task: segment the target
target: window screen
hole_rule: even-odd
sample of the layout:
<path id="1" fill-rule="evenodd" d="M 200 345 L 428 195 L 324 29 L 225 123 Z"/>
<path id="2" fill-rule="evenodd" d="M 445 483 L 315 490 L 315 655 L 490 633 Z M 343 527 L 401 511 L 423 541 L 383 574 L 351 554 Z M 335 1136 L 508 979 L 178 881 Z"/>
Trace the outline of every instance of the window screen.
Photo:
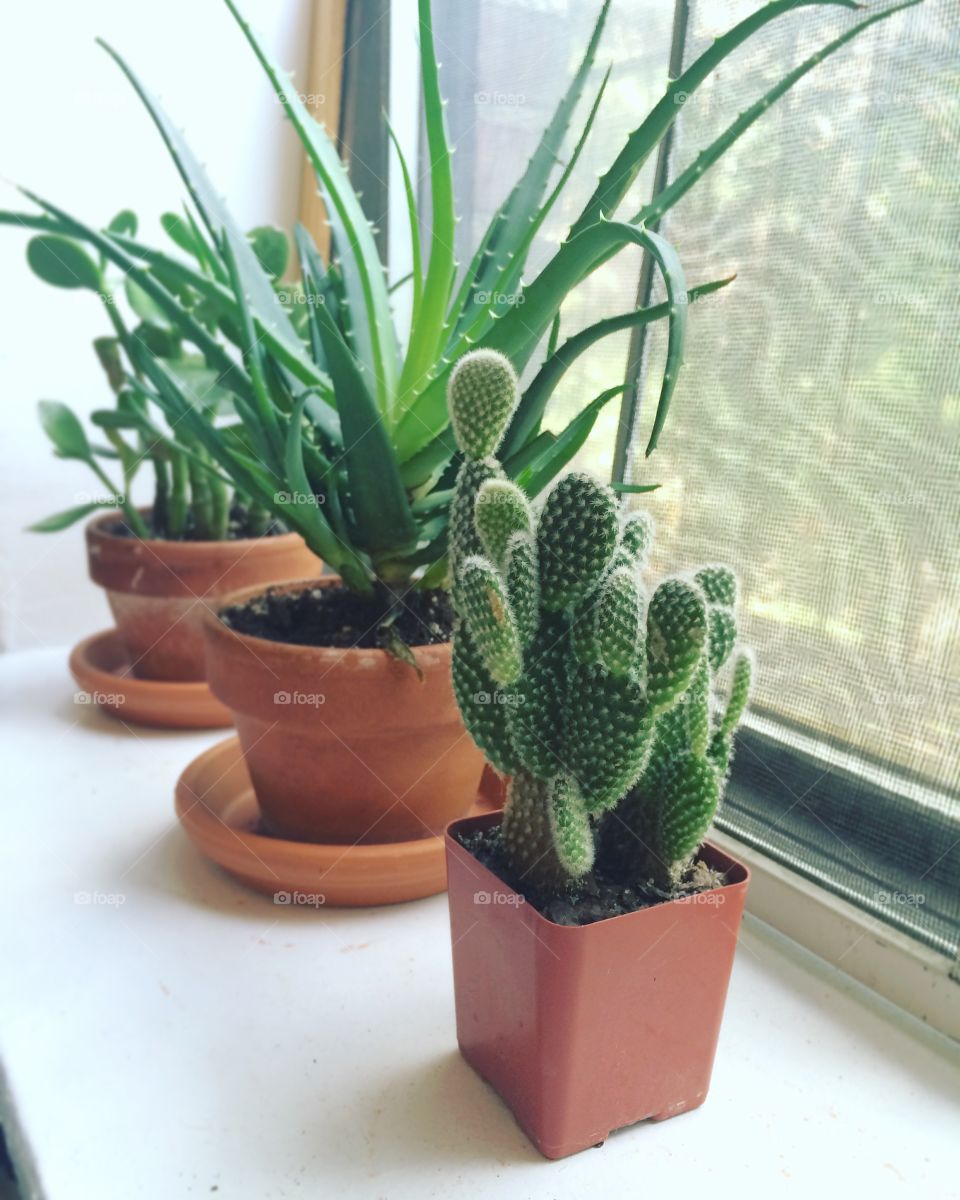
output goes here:
<path id="1" fill-rule="evenodd" d="M 960 95 L 957 88 L 960 35 L 946 3 L 933 0 L 876 26 L 813 72 L 775 105 L 672 212 L 663 230 L 677 246 L 692 283 L 737 271 L 734 286 L 693 306 L 687 360 L 660 448 L 648 461 L 641 456 L 659 382 L 666 331 L 655 327 L 641 346 L 610 339 L 568 373 L 547 417 L 552 427 L 605 387 L 638 376 L 640 401 L 625 466 L 627 480 L 663 484 L 646 502 L 658 521 L 656 571 L 684 570 L 706 561 L 729 561 L 742 575 L 742 637 L 757 649 L 759 668 L 753 719 L 742 737 L 722 825 L 944 953 L 957 954 L 960 925 L 960 804 L 957 799 L 957 730 L 960 725 L 957 562 L 960 309 L 956 282 L 960 274 Z M 435 0 L 438 54 L 452 66 L 443 76 L 462 217 L 459 257 L 464 260 L 525 162 L 586 41 L 597 6 L 569 0 L 487 0 L 478 6 Z M 595 75 L 611 60 L 615 67 L 593 139 L 565 205 L 553 214 L 530 264 L 542 264 L 633 126 L 663 90 L 677 14 L 685 61 L 758 5 L 755 0 L 694 0 L 674 6 L 651 0 L 614 0 Z M 734 55 L 681 108 L 667 169 L 677 171 L 783 74 L 857 18 L 848 12 L 805 8 L 774 23 Z M 564 334 L 636 304 L 640 259 L 624 253 L 592 277 L 563 308 Z M 610 475 L 618 415 L 610 406 L 580 458 L 581 464 Z M 651 161 L 622 212 L 634 212 L 655 184 Z"/>

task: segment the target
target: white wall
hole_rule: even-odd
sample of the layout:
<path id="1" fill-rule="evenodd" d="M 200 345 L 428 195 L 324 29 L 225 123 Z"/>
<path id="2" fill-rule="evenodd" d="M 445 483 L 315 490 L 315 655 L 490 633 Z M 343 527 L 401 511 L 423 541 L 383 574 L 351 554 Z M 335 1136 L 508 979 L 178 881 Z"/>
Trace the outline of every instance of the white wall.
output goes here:
<path id="1" fill-rule="evenodd" d="M 106 223 L 121 207 L 133 208 L 148 239 L 159 239 L 158 214 L 179 207 L 184 189 L 148 116 L 117 67 L 93 41 L 99 34 L 120 51 L 185 132 L 243 228 L 268 221 L 289 228 L 295 220 L 300 164 L 295 136 L 286 126 L 267 82 L 225 6 L 216 0 L 168 0 L 162 5 L 139 5 L 126 0 L 89 0 L 61 3 L 21 5 L 0 46 L 0 207 L 22 211 L 30 206 L 8 182 L 21 183 L 92 223 Z M 27 523 L 78 502 L 76 496 L 95 491 L 83 465 L 55 460 L 34 416 L 37 398 L 62 399 L 84 414 L 108 400 L 103 378 L 90 346 L 92 337 L 110 332 L 99 302 L 91 293 L 57 291 L 33 277 L 23 256 L 28 234 L 0 226 L 0 632 L 4 650 L 68 644 L 111 623 L 104 598 L 86 576 L 81 527 L 48 536 L 21 532 Z M 246 15 L 305 91 L 310 0 L 241 0 Z"/>

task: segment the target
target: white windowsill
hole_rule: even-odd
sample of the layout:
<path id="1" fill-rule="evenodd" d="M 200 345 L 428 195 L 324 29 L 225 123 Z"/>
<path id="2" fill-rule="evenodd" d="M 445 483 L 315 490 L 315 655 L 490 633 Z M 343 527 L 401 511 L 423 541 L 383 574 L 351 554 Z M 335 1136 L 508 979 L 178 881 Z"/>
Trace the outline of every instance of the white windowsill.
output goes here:
<path id="1" fill-rule="evenodd" d="M 599 1149 L 551 1165 L 538 1157 L 497 1098 L 460 1059 L 455 1044 L 446 897 L 388 909 L 303 911 L 277 906 L 235 884 L 200 858 L 175 824 L 172 796 L 175 779 L 186 762 L 227 733 L 176 734 L 125 728 L 74 700 L 63 651 L 36 651 L 0 659 L 5 715 L 7 919 L 2 928 L 3 987 L 0 991 L 0 1115 L 23 1167 L 50 1200 L 166 1200 L 186 1196 L 263 1200 L 288 1196 L 430 1198 L 666 1194 L 682 1187 L 743 1190 L 760 1195 L 952 1196 L 960 1049 L 756 919 L 747 917 L 735 966 L 710 1095 L 702 1109 L 673 1120 L 624 1130 Z M 123 905 L 74 904 L 76 892 L 123 894 Z"/>

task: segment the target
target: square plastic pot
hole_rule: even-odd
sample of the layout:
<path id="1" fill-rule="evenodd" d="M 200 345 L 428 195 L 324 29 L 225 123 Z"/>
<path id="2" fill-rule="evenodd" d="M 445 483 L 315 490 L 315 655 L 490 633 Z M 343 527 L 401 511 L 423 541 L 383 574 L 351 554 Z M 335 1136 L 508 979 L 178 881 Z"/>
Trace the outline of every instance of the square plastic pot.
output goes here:
<path id="1" fill-rule="evenodd" d="M 696 1108 L 706 1099 L 749 878 L 748 869 L 707 843 L 700 857 L 727 876 L 728 883 L 712 891 L 580 927 L 560 926 L 546 919 L 460 845 L 459 835 L 499 824 L 501 812 L 456 821 L 447 830 L 446 841 L 458 1042 L 465 1059 L 499 1093 L 531 1140 L 547 1158 L 560 1158 L 603 1142 L 611 1131 L 646 1119 L 661 1120 Z"/>

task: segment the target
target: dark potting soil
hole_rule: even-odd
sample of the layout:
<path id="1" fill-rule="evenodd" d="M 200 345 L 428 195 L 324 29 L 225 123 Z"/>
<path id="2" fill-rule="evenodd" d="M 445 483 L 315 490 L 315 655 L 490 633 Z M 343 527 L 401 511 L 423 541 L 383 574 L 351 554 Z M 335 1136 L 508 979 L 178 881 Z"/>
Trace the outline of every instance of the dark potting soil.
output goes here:
<path id="1" fill-rule="evenodd" d="M 458 840 L 478 861 L 517 892 L 545 918 L 559 925 L 581 926 L 644 909 L 660 903 L 697 895 L 723 885 L 726 881 L 723 875 L 697 859 L 674 889 L 664 889 L 649 881 L 636 881 L 626 884 L 609 876 L 600 868 L 596 868 L 561 893 L 541 894 L 512 877 L 503 852 L 499 826 L 458 836 Z"/>
<path id="2" fill-rule="evenodd" d="M 234 505 L 229 513 L 226 541 L 275 536 L 289 532 L 284 524 L 271 518 L 265 527 L 253 528 L 247 510 L 242 505 Z M 199 535 L 191 528 L 189 517 L 183 536 L 171 540 L 166 531 L 155 528 L 151 514 L 145 514 L 144 518 L 151 537 L 158 540 L 195 541 L 209 541 L 208 537 Z M 106 527 L 106 531 L 115 537 L 138 537 L 121 517 Z"/>
<path id="3" fill-rule="evenodd" d="M 371 597 L 360 596 L 339 584 L 292 593 L 270 590 L 248 602 L 221 611 L 221 620 L 239 633 L 292 644 L 341 648 L 388 648 L 399 640 L 408 647 L 442 643 L 450 639 L 453 626 L 453 612 L 447 593 L 441 590 L 411 590 L 399 598 L 385 590 Z"/>

